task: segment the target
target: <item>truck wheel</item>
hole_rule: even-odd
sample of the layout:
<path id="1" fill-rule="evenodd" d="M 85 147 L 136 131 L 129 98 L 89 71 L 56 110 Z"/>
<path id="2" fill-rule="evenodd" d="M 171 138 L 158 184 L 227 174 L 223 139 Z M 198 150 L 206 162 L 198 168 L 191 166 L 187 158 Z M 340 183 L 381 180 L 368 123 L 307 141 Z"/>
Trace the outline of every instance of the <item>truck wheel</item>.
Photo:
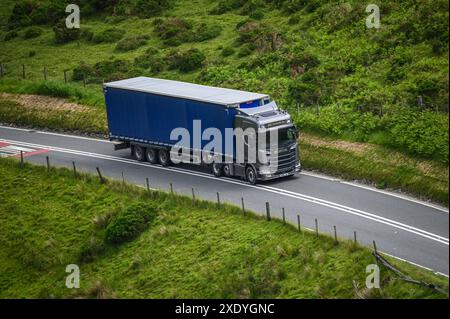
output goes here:
<path id="1" fill-rule="evenodd" d="M 134 145 L 134 150 L 133 154 L 136 160 L 141 161 L 145 161 L 145 148 L 142 147 L 137 145 Z"/>
<path id="2" fill-rule="evenodd" d="M 246 169 L 246 179 L 250 184 L 255 185 L 257 180 L 256 173 L 253 167 L 252 166 L 248 166 Z"/>
<path id="3" fill-rule="evenodd" d="M 212 171 L 214 175 L 214 176 L 219 177 L 223 176 L 222 175 L 223 170 L 222 169 L 222 165 L 217 163 L 213 163 L 212 166 Z"/>
<path id="4" fill-rule="evenodd" d="M 158 157 L 159 161 L 162 166 L 169 166 L 170 164 L 170 158 L 169 154 L 167 150 L 161 149 L 158 153 Z"/>
<path id="5" fill-rule="evenodd" d="M 229 177 L 231 177 L 231 171 L 230 164 L 226 164 L 222 166 L 224 167 L 222 168 L 224 176 Z"/>
<path id="6" fill-rule="evenodd" d="M 158 153 L 156 149 L 152 148 L 147 148 L 146 153 L 147 161 L 152 164 L 156 164 L 158 161 Z"/>

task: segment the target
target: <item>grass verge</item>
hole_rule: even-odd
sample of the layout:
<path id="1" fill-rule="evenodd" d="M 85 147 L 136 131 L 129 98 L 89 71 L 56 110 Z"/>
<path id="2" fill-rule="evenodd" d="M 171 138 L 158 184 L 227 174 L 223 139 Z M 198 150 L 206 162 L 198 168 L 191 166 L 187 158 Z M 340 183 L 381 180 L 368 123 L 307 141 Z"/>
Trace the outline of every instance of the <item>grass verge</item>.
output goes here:
<path id="1" fill-rule="evenodd" d="M 308 232 L 298 233 L 293 226 L 286 226 L 276 220 L 269 222 L 248 212 L 245 217 L 239 208 L 224 204 L 219 210 L 213 203 L 202 201 L 193 202 L 190 198 L 155 191 L 149 192 L 133 186 L 111 181 L 102 184 L 96 177 L 81 174 L 76 177 L 68 169 L 53 169 L 49 172 L 43 167 L 27 164 L 21 169 L 16 160 L 1 159 L 0 167 L 0 298 L 70 298 L 74 297 L 93 298 L 353 298 L 359 295 L 368 298 L 440 298 L 447 297 L 429 289 L 401 281 L 385 269 L 381 268 L 381 289 L 355 291 L 353 282 L 363 288 L 366 276 L 365 267 L 375 261 L 370 251 L 346 241 L 336 244 L 327 236 L 316 237 Z M 156 215 L 137 237 L 121 244 L 112 244 L 106 241 L 107 230 L 112 221 L 118 222 L 117 215 L 134 205 L 150 205 L 156 208 Z M 413 277 L 448 288 L 447 280 L 424 270 L 395 260 L 396 265 Z M 65 288 L 66 264 L 79 264 L 81 273 L 81 288 L 75 291 Z"/>

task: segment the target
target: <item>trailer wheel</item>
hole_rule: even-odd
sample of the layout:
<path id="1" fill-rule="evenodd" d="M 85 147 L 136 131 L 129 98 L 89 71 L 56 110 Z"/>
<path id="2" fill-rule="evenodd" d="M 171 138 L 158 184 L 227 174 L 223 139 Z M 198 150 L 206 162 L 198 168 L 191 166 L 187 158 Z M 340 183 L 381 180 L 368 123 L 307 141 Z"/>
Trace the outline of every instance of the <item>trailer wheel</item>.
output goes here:
<path id="1" fill-rule="evenodd" d="M 147 148 L 146 153 L 146 157 L 148 162 L 152 164 L 156 164 L 158 161 L 158 153 L 156 149 L 152 148 Z"/>
<path id="2" fill-rule="evenodd" d="M 134 145 L 133 150 L 134 150 L 133 154 L 136 160 L 141 161 L 145 161 L 146 157 L 145 156 L 145 148 L 142 147 L 138 145 Z"/>
<path id="3" fill-rule="evenodd" d="M 245 173 L 246 179 L 250 184 L 255 185 L 257 180 L 256 173 L 256 172 L 252 166 L 248 166 L 246 169 L 246 175 Z"/>
<path id="4" fill-rule="evenodd" d="M 224 176 L 229 177 L 231 177 L 231 171 L 230 164 L 226 164 L 222 166 L 224 167 L 222 168 Z"/>
<path id="5" fill-rule="evenodd" d="M 217 177 L 221 177 L 223 172 L 223 167 L 222 165 L 217 163 L 214 163 L 210 166 L 212 166 L 212 173 Z"/>
<path id="6" fill-rule="evenodd" d="M 164 149 L 160 149 L 158 153 L 158 157 L 159 161 L 162 166 L 169 166 L 170 164 L 170 157 L 168 151 Z"/>

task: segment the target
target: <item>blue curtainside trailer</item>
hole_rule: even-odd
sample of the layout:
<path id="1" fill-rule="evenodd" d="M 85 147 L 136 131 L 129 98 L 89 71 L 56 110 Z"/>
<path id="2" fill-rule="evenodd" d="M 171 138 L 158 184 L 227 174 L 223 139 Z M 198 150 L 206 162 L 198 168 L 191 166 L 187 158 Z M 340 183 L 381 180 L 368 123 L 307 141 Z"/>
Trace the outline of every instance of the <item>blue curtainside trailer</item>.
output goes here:
<path id="1" fill-rule="evenodd" d="M 249 181 L 253 183 L 260 179 L 269 179 L 292 174 L 299 169 L 297 144 L 293 125 L 288 114 L 278 109 L 274 101 L 270 101 L 269 95 L 236 90 L 206 86 L 176 81 L 142 77 L 133 78 L 104 84 L 104 90 L 110 139 L 121 142 L 116 148 L 130 147 L 134 156 L 139 160 L 146 160 L 164 165 L 170 165 L 171 149 L 178 141 L 171 138 L 171 133 L 179 127 L 190 133 L 191 152 L 196 144 L 202 150 L 210 141 L 200 138 L 198 143 L 194 142 L 195 134 L 195 121 L 201 121 L 201 129 L 214 128 L 220 132 L 222 146 L 230 142 L 226 140 L 226 129 L 244 128 L 254 126 L 256 130 L 267 129 L 280 129 L 287 135 L 289 159 L 287 167 L 283 170 L 272 174 L 265 174 L 258 163 L 219 163 L 212 165 L 214 174 L 218 176 L 223 174 L 229 176 L 236 175 L 248 178 L 248 172 L 251 176 Z M 236 151 L 233 146 L 231 153 L 220 153 L 232 159 L 236 158 Z M 292 151 L 294 144 L 296 152 Z"/>

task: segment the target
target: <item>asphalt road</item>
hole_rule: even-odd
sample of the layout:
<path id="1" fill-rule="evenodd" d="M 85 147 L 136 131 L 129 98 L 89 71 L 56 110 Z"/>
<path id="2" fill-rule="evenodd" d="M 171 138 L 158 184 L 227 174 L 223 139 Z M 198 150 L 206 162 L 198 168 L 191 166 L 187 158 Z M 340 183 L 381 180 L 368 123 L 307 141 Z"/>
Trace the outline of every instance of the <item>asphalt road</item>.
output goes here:
<path id="1" fill-rule="evenodd" d="M 365 186 L 304 172 L 292 177 L 259 184 L 254 186 L 238 179 L 215 178 L 207 169 L 191 165 L 182 165 L 166 168 L 136 161 L 131 158 L 129 150 L 114 151 L 112 142 L 102 140 L 15 128 L 0 127 L 0 156 L 17 156 L 23 149 L 26 161 L 45 165 L 48 155 L 52 165 L 72 167 L 72 161 L 76 162 L 77 169 L 81 171 L 94 172 L 98 166 L 103 175 L 122 180 L 122 173 L 127 181 L 144 186 L 148 177 L 152 188 L 169 190 L 169 184 L 173 184 L 175 192 L 191 196 L 193 187 L 197 197 L 215 201 L 219 192 L 222 201 L 240 205 L 244 197 L 246 209 L 265 214 L 265 203 L 269 201 L 272 216 L 281 217 L 282 208 L 285 208 L 286 219 L 297 225 L 297 214 L 300 214 L 302 226 L 313 229 L 317 218 L 320 232 L 333 234 L 335 225 L 339 237 L 352 239 L 356 230 L 358 242 L 371 247 L 375 240 L 378 250 L 448 276 L 449 272 L 449 214 L 448 209 L 395 193 L 390 193 Z"/>

